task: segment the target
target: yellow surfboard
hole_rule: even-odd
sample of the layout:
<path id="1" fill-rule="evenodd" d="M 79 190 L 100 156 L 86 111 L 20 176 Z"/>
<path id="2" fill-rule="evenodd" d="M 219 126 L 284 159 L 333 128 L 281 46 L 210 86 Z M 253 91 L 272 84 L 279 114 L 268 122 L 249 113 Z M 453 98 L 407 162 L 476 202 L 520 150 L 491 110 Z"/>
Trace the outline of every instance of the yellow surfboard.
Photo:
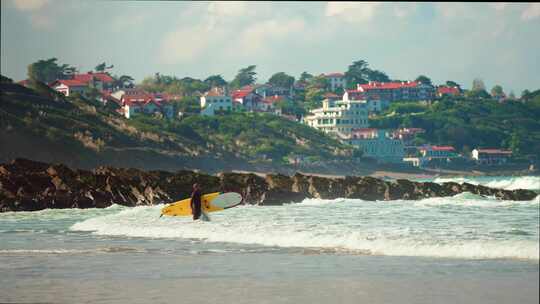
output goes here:
<path id="1" fill-rule="evenodd" d="M 202 211 L 206 213 L 224 210 L 231 207 L 238 205 L 243 200 L 240 194 L 232 192 L 225 193 L 217 192 L 203 195 L 201 198 Z M 192 216 L 191 201 L 191 197 L 183 200 L 170 204 L 161 210 L 162 215 L 173 216 Z M 212 201 L 217 202 L 213 205 Z"/>

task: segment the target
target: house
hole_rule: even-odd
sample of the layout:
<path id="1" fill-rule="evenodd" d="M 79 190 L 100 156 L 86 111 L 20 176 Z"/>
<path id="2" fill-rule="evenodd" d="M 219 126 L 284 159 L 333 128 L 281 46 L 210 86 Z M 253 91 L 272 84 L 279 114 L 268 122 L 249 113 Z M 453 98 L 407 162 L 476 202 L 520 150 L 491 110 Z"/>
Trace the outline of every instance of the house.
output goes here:
<path id="1" fill-rule="evenodd" d="M 49 88 L 50 87 L 66 96 L 70 96 L 74 93 L 84 94 L 88 88 L 87 84 L 83 82 L 78 80 L 65 79 L 63 80 L 57 80 L 49 84 Z"/>
<path id="2" fill-rule="evenodd" d="M 380 112 L 385 109 L 389 107 L 389 100 L 384 100 L 372 98 L 373 99 L 368 99 L 366 94 L 362 91 L 358 90 L 346 90 L 342 98 L 344 100 L 354 100 L 361 101 L 365 103 L 370 113 L 376 112 Z"/>
<path id="3" fill-rule="evenodd" d="M 382 163 L 399 163 L 403 162 L 404 152 L 404 147 L 403 142 L 399 139 L 394 137 L 392 132 L 388 130 L 368 128 L 364 128 L 360 129 L 354 129 L 349 136 L 342 138 L 343 141 L 360 149 L 363 151 L 363 156 L 373 158 Z"/>
<path id="4" fill-rule="evenodd" d="M 455 159 L 460 158 L 453 146 L 439 146 L 425 145 L 420 147 L 405 147 L 407 157 L 403 158 L 403 161 L 410 163 L 414 166 L 419 167 L 424 167 L 429 164 L 442 164 L 451 162 Z M 413 150 L 419 151 L 420 156 L 415 156 Z"/>
<path id="5" fill-rule="evenodd" d="M 325 74 L 321 75 L 324 76 L 328 81 L 330 86 L 330 90 L 335 92 L 337 88 L 345 89 L 347 85 L 345 75 L 342 73 L 330 73 L 329 74 Z"/>
<path id="6" fill-rule="evenodd" d="M 243 88 L 245 89 L 236 90 L 230 95 L 234 105 L 234 102 L 241 106 L 246 110 L 252 112 L 261 110 L 262 106 L 262 100 L 263 100 L 262 96 L 254 92 L 252 88 Z"/>
<path id="7" fill-rule="evenodd" d="M 233 111 L 233 104 L 231 96 L 229 96 L 224 88 L 213 87 L 210 91 L 205 93 L 200 97 L 201 115 L 214 116 L 216 111 Z"/>
<path id="8" fill-rule="evenodd" d="M 317 129 L 329 134 L 347 136 L 351 133 L 353 129 L 366 128 L 368 127 L 368 111 L 366 101 L 348 100 L 340 100 L 336 101 L 324 99 L 322 108 L 311 110 L 308 116 L 304 117 L 303 122 L 309 126 Z"/>
<path id="9" fill-rule="evenodd" d="M 90 87 L 98 89 L 99 91 L 110 90 L 114 90 L 114 80 L 109 74 L 105 73 L 97 73 L 89 72 L 85 74 L 76 74 L 72 75 L 72 80 L 76 80 L 85 83 Z"/>
<path id="10" fill-rule="evenodd" d="M 477 148 L 472 151 L 472 157 L 476 162 L 477 164 L 486 165 L 495 165 L 507 163 L 508 159 L 512 156 L 512 150 L 490 149 L 481 149 Z"/>
<path id="11" fill-rule="evenodd" d="M 371 81 L 367 84 L 357 84 L 357 93 L 363 93 L 363 94 L 367 100 L 383 100 L 389 102 L 400 100 L 407 101 L 419 101 L 432 100 L 436 94 L 433 86 L 414 81 L 400 82 L 377 82 Z"/>
<path id="12" fill-rule="evenodd" d="M 413 140 L 417 134 L 425 133 L 425 130 L 421 128 L 401 128 L 397 130 L 395 130 L 393 135 L 403 141 L 405 145 L 410 145 Z"/>
<path id="13" fill-rule="evenodd" d="M 293 91 L 292 87 L 288 88 L 276 86 L 269 84 L 257 84 L 259 85 L 246 86 L 240 89 L 243 90 L 251 90 L 255 93 L 261 96 L 262 96 L 263 99 L 270 96 L 275 96 L 292 97 L 293 95 Z"/>
<path id="14" fill-rule="evenodd" d="M 137 93 L 131 92 L 122 96 L 120 100 L 121 104 L 120 112 L 128 119 L 137 114 L 151 114 L 160 113 L 167 118 L 174 118 L 174 113 L 173 106 L 169 102 L 161 93 L 149 93 L 139 90 L 138 89 Z"/>
<path id="15" fill-rule="evenodd" d="M 459 88 L 458 87 L 440 86 L 437 88 L 436 95 L 436 96 L 440 98 L 444 96 L 460 96 L 461 94 L 461 92 Z"/>
<path id="16" fill-rule="evenodd" d="M 273 95 L 275 96 L 270 96 L 263 99 L 262 103 L 261 108 L 264 112 L 276 112 L 277 110 L 277 114 L 281 114 L 281 109 L 277 107 L 277 103 L 282 102 L 286 100 L 283 96 Z"/>

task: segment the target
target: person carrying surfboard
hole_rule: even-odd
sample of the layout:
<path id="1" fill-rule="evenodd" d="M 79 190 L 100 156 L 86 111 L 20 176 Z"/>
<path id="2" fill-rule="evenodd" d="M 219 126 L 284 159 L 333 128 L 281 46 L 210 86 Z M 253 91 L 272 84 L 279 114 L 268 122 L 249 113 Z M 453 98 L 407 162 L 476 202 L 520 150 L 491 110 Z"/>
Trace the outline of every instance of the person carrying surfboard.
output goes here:
<path id="1" fill-rule="evenodd" d="M 193 220 L 198 220 L 201 216 L 202 211 L 201 200 L 201 191 L 200 186 L 196 183 L 194 184 L 193 185 L 193 191 L 191 197 L 191 207 L 193 216 Z"/>

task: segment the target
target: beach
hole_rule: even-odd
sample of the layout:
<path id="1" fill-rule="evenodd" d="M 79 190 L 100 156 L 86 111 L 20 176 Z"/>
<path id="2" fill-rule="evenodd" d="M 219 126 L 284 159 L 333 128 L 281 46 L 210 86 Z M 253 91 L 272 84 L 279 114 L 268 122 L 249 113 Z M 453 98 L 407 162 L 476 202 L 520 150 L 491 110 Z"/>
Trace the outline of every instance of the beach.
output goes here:
<path id="1" fill-rule="evenodd" d="M 242 206 L 210 214 L 211 222 L 196 222 L 184 217 L 158 217 L 164 205 L 129 207 L 117 205 L 102 209 L 51 209 L 34 212 L 0 212 L 0 303 L 189 303 L 359 303 L 539 303 L 539 197 L 529 201 L 507 201 L 464 193 L 452 197 L 432 198 L 413 201 L 365 201 L 357 199 L 306 199 L 302 203 L 279 206 Z M 463 178 L 453 181 L 495 185 L 508 189 L 519 187 L 537 190 L 538 177 Z"/>

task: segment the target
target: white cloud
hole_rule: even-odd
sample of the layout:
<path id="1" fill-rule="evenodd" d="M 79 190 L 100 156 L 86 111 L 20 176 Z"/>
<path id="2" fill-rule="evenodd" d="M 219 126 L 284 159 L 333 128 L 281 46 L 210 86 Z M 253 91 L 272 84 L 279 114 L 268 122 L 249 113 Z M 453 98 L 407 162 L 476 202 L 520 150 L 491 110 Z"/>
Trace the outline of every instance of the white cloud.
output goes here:
<path id="1" fill-rule="evenodd" d="M 524 20 L 529 20 L 534 19 L 540 17 L 540 3 L 532 3 L 527 6 L 527 8 L 522 12 L 521 19 Z"/>
<path id="2" fill-rule="evenodd" d="M 254 24 L 241 33 L 239 45 L 242 51 L 250 53 L 251 52 L 258 52 L 263 51 L 266 45 L 269 49 L 274 49 L 275 47 L 274 43 L 284 40 L 291 36 L 304 31 L 305 27 L 304 19 L 298 18 L 288 21 L 273 19 L 268 20 Z"/>
<path id="3" fill-rule="evenodd" d="M 364 2 L 330 2 L 326 4 L 325 15 L 328 17 L 336 17 L 352 23 L 369 21 L 373 17 L 377 9 L 382 3 Z"/>
<path id="4" fill-rule="evenodd" d="M 13 0 L 13 2 L 15 6 L 18 10 L 25 11 L 33 11 L 38 10 L 45 6 L 49 1 L 50 0 Z"/>
<path id="5" fill-rule="evenodd" d="M 200 56 L 209 45 L 213 35 L 215 35 L 216 31 L 210 31 L 206 26 L 201 25 L 190 27 L 181 27 L 175 31 L 166 34 L 160 46 L 160 61 L 167 64 L 171 64 L 188 62 L 193 60 Z"/>

